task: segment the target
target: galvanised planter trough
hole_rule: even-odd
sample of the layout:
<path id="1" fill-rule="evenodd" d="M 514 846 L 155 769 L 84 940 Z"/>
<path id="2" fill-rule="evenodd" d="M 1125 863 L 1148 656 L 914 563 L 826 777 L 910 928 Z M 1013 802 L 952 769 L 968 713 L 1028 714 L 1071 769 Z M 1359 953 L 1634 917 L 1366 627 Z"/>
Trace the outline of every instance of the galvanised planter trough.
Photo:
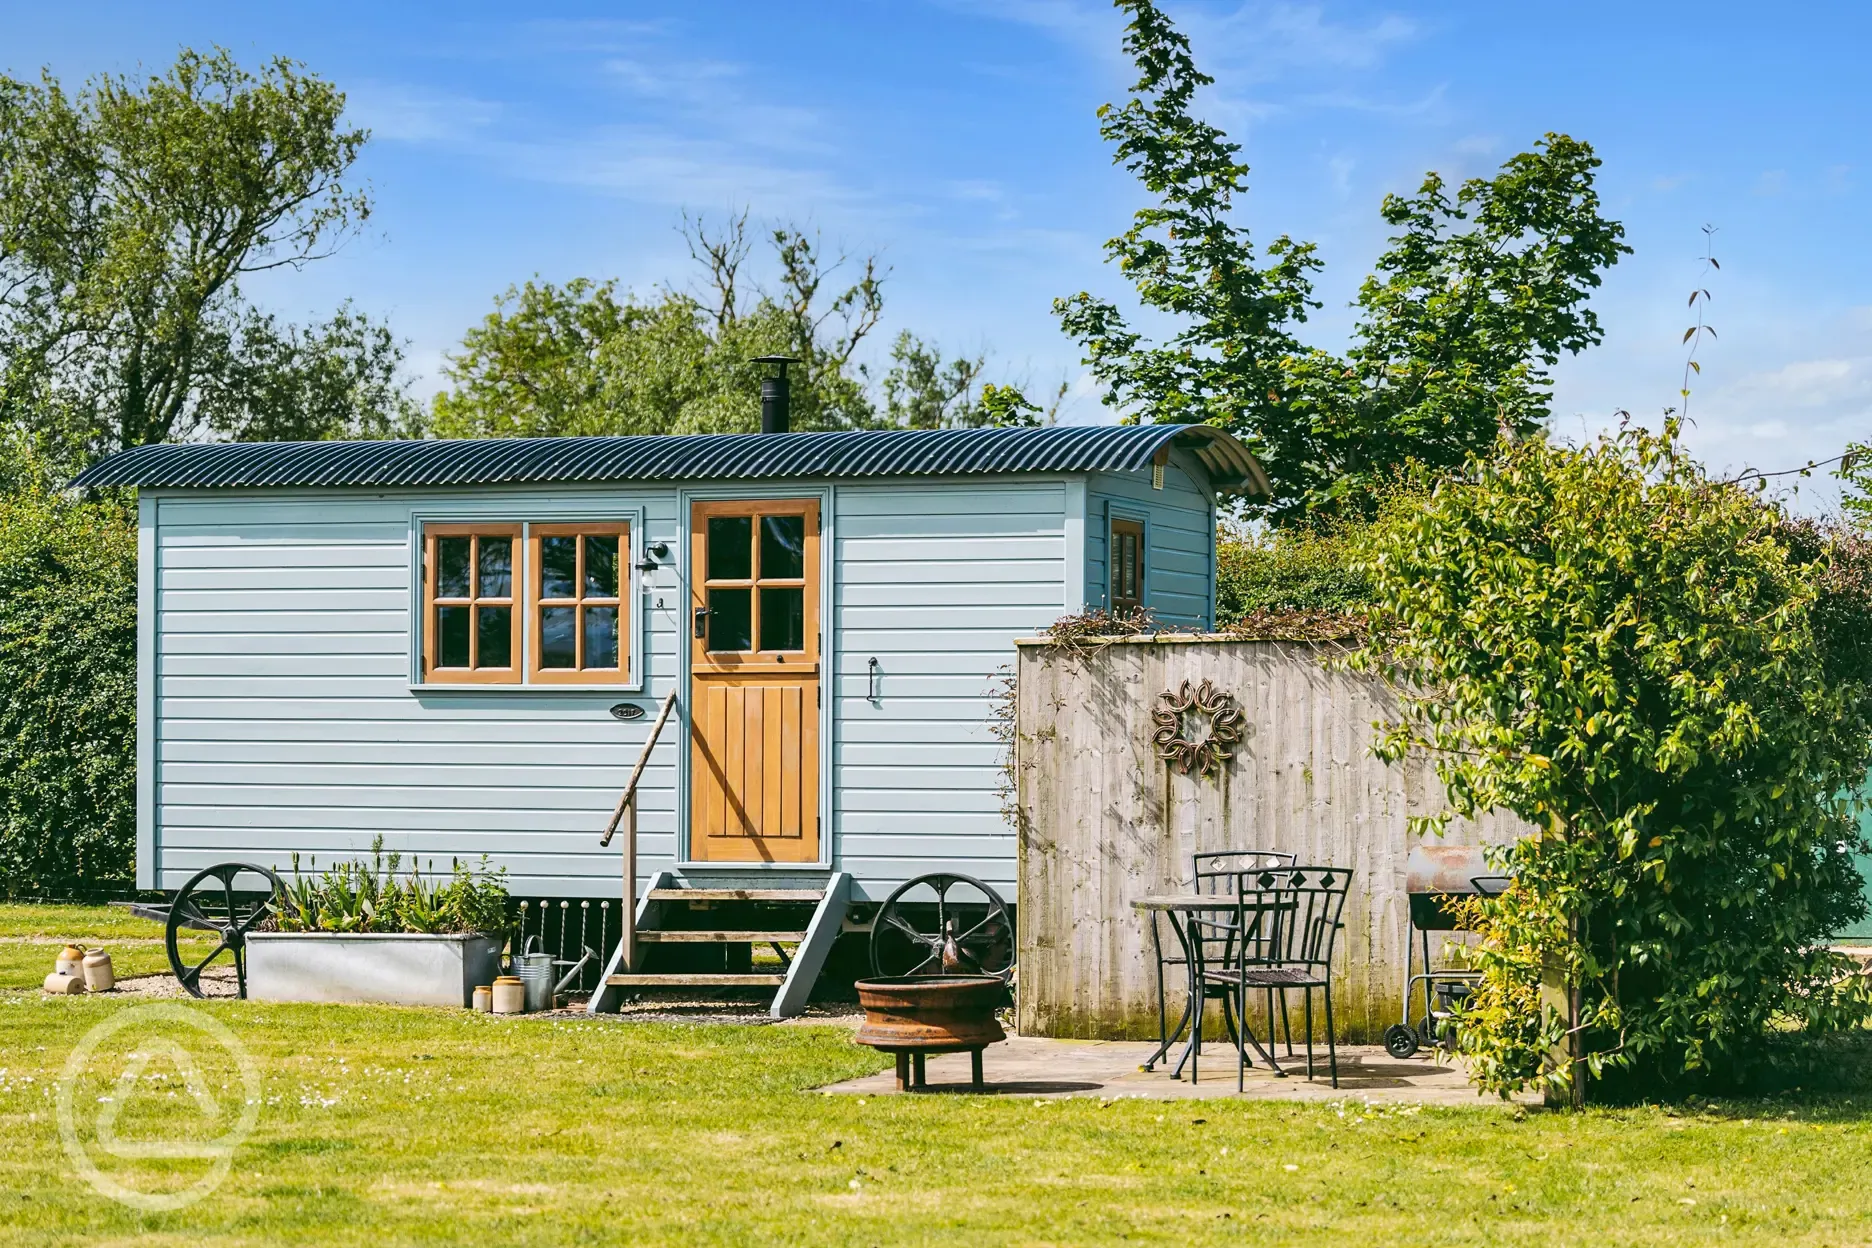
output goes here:
<path id="1" fill-rule="evenodd" d="M 471 1007 L 475 987 L 491 984 L 498 971 L 501 939 L 484 935 L 378 934 L 254 932 L 246 935 L 247 998 L 257 1001 L 367 1003 Z"/>

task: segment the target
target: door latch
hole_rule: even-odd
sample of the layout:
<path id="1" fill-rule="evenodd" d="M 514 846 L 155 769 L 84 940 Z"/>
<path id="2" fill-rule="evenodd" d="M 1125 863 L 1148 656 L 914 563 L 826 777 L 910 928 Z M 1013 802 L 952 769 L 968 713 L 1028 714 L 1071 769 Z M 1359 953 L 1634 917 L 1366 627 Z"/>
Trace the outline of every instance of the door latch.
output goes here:
<path id="1" fill-rule="evenodd" d="M 704 638 L 706 634 L 706 618 L 709 614 L 709 609 L 705 607 L 696 607 L 693 613 L 693 618 L 694 637 L 699 638 Z"/>

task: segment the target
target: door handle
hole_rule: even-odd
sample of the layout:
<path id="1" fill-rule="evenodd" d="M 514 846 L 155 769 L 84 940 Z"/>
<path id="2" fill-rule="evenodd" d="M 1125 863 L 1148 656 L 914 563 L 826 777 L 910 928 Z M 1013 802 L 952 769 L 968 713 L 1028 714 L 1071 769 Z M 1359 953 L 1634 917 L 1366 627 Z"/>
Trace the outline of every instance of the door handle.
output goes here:
<path id="1" fill-rule="evenodd" d="M 709 614 L 709 609 L 705 607 L 696 607 L 693 613 L 693 621 L 694 637 L 699 638 L 704 638 L 706 634 L 706 618 Z"/>

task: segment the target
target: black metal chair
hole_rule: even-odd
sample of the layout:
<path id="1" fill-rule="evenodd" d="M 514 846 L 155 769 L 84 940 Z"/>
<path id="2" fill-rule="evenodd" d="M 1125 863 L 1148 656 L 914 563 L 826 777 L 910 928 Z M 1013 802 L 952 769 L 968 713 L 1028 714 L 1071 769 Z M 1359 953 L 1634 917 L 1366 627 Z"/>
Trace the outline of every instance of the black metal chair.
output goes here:
<path id="1" fill-rule="evenodd" d="M 1227 850 L 1192 854 L 1192 876 L 1196 893 L 1202 894 L 1230 893 L 1236 890 L 1240 877 L 1245 873 L 1291 866 L 1296 862 L 1296 854 L 1280 851 L 1252 850 Z"/>
<path id="2" fill-rule="evenodd" d="M 1295 854 L 1278 851 L 1250 850 L 1229 850 L 1192 853 L 1192 880 L 1195 893 L 1207 895 L 1222 894 L 1232 890 L 1243 872 L 1265 868 L 1291 865 L 1295 860 Z M 1173 1028 L 1168 1024 L 1164 977 L 1166 967 L 1189 967 L 1188 949 L 1166 955 L 1161 938 L 1160 922 L 1163 916 L 1154 912 L 1151 917 L 1151 935 L 1156 968 L 1160 1044 L 1156 1055 L 1144 1065 L 1148 1071 L 1165 1055 L 1173 1037 L 1180 1034 L 1196 1002 L 1187 996 L 1178 1022 Z M 1233 1019 L 1225 1016 L 1231 1038 L 1235 1036 Z M 1291 1027 L 1287 1032 L 1291 1046 Z"/>
<path id="3" fill-rule="evenodd" d="M 1243 1071 L 1247 1065 L 1246 1002 L 1249 993 L 1279 993 L 1284 1007 L 1288 991 L 1302 990 L 1308 1079 L 1315 1077 L 1311 998 L 1315 990 L 1322 991 L 1332 1087 L 1339 1087 L 1331 987 L 1331 963 L 1352 873 L 1331 867 L 1295 866 L 1243 873 L 1234 892 L 1235 908 L 1191 917 L 1193 934 L 1190 943 L 1204 1002 L 1216 991 L 1239 1022 L 1235 1035 L 1238 1059 L 1238 1090 L 1243 1087 Z M 1277 1073 L 1281 1073 L 1270 1052 L 1263 1051 Z M 1268 1030 L 1271 1048 L 1273 1024 L 1270 1010 Z M 1192 1025 L 1200 1027 L 1200 1013 Z"/>

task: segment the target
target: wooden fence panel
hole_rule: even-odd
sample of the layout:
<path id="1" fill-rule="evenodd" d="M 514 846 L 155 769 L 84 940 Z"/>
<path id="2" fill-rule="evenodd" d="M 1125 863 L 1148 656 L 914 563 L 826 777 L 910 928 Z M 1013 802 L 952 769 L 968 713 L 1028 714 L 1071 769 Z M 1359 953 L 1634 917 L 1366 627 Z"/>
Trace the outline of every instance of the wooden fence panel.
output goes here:
<path id="1" fill-rule="evenodd" d="M 1313 645 L 1182 636 L 1103 643 L 1081 653 L 1028 642 L 1019 647 L 1014 770 L 1019 838 L 1019 1027 L 1024 1034 L 1105 1038 L 1154 1036 L 1157 1023 L 1148 920 L 1130 907 L 1138 896 L 1189 890 L 1190 854 L 1205 850 L 1268 849 L 1294 852 L 1303 862 L 1351 869 L 1356 875 L 1336 953 L 1335 1004 L 1342 1040 L 1373 1042 L 1398 1015 L 1405 958 L 1407 819 L 1442 808 L 1442 789 L 1427 758 L 1389 767 L 1371 754 L 1374 723 L 1393 714 L 1391 695 L 1375 680 L 1329 669 Z M 1232 759 L 1210 777 L 1180 774 L 1153 752 L 1151 712 L 1162 693 L 1205 679 L 1234 696 L 1244 709 L 1245 734 Z M 1453 823 L 1444 843 L 1504 843 L 1526 829 L 1512 815 Z M 1173 1017 L 1180 1000 L 1180 979 L 1170 985 Z"/>

